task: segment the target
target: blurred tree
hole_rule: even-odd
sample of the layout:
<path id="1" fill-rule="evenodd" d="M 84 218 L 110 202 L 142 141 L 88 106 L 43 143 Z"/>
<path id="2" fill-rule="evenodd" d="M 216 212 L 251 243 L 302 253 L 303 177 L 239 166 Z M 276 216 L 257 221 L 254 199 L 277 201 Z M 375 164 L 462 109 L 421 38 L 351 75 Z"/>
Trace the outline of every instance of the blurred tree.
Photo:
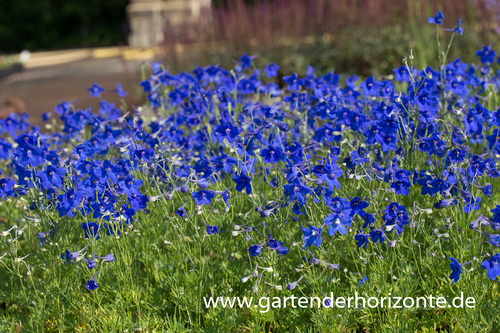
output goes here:
<path id="1" fill-rule="evenodd" d="M 31 51 L 94 46 L 108 46 L 126 43 L 127 38 L 126 7 L 130 0 L 14 0 L 0 0 L 0 52 L 17 52 L 24 49 Z"/>

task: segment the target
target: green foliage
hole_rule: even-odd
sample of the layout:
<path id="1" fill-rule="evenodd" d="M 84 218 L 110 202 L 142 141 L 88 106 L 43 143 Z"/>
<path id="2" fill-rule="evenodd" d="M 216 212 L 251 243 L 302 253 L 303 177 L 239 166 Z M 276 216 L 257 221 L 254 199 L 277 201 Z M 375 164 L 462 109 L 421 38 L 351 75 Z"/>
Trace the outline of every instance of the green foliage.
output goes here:
<path id="1" fill-rule="evenodd" d="M 16 52 L 26 49 L 32 51 L 95 46 L 108 46 L 126 42 L 123 26 L 126 20 L 126 13 L 125 8 L 129 0 L 74 0 L 70 1 L 58 0 L 18 0 L 14 1 L 2 0 L 0 4 L 0 52 Z"/>

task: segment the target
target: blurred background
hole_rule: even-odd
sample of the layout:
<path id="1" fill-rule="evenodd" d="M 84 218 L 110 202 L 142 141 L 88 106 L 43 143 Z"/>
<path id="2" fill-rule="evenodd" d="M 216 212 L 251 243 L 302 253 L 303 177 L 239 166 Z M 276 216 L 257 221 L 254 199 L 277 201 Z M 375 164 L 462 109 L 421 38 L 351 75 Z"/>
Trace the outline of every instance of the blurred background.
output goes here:
<path id="1" fill-rule="evenodd" d="M 500 0 L 105 0 L 37 0 L 0 1 L 0 114 L 1 118 L 12 112 L 27 112 L 34 116 L 32 123 L 40 122 L 40 113 L 51 110 L 63 98 L 81 108 L 89 107 L 98 108 L 98 100 L 89 98 L 85 88 L 96 82 L 110 91 L 120 82 L 128 94 L 125 103 L 141 104 L 143 97 L 137 85 L 141 77 L 141 62 L 152 60 L 163 62 L 174 73 L 212 64 L 230 67 L 243 53 L 260 56 L 254 61 L 261 67 L 273 61 L 281 66 L 278 82 L 282 76 L 295 72 L 303 75 L 310 64 L 320 73 L 331 71 L 365 76 L 372 75 L 389 75 L 413 49 L 416 67 L 437 66 L 436 26 L 426 22 L 438 9 L 444 13 L 444 28 L 455 28 L 460 17 L 465 33 L 455 39 L 448 60 L 460 57 L 467 62 L 476 61 L 474 52 L 486 44 L 498 49 L 500 41 Z M 121 103 L 113 93 L 109 92 L 102 97 L 112 102 Z M 448 40 L 451 34 L 440 31 L 441 37 Z"/>

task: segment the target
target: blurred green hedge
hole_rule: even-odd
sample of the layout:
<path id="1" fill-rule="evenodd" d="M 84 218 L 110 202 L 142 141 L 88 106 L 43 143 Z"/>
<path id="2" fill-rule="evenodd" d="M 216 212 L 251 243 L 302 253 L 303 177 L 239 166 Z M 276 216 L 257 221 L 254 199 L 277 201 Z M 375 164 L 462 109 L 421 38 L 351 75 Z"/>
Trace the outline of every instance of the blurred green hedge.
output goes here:
<path id="1" fill-rule="evenodd" d="M 126 6 L 130 0 L 0 0 L 0 53 L 7 53 L 16 52 L 26 49 L 32 51 L 97 46 L 106 46 L 126 43 Z"/>

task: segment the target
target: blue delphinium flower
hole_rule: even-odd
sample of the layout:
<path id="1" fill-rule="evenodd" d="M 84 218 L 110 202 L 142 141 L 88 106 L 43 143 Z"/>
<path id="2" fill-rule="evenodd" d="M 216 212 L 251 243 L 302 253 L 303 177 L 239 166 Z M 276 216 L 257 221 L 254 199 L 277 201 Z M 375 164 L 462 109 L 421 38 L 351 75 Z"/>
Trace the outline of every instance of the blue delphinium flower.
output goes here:
<path id="1" fill-rule="evenodd" d="M 128 94 L 128 93 L 124 91 L 121 85 L 121 83 L 117 83 L 116 87 L 114 91 L 121 97 L 123 98 L 127 96 Z"/>
<path id="2" fill-rule="evenodd" d="M 207 225 L 201 218 L 202 223 L 206 226 L 206 231 L 208 235 L 212 235 L 217 234 L 218 230 L 218 227 L 214 225 Z"/>
<path id="3" fill-rule="evenodd" d="M 358 283 L 358 287 L 359 287 L 368 281 L 368 277 L 366 276 L 364 276 Z"/>
<path id="4" fill-rule="evenodd" d="M 472 229 L 480 233 L 488 238 L 488 242 L 487 240 L 486 243 L 490 244 L 496 247 L 500 247 L 500 234 L 489 234 L 476 229 Z"/>
<path id="5" fill-rule="evenodd" d="M 259 154 L 261 155 L 264 162 L 265 163 L 277 163 L 282 160 L 283 160 L 284 157 L 283 152 L 280 148 L 273 145 L 269 145 L 265 148 L 260 150 Z"/>
<path id="6" fill-rule="evenodd" d="M 481 267 L 486 270 L 487 270 L 487 277 L 492 280 L 496 282 L 497 277 L 500 276 L 500 253 L 494 255 L 490 258 L 489 259 L 482 262 Z"/>
<path id="7" fill-rule="evenodd" d="M 442 25 L 444 17 L 441 11 L 439 10 L 440 11 L 436 12 L 434 17 L 429 17 L 428 19 L 428 23 L 440 25 Z"/>
<path id="8" fill-rule="evenodd" d="M 439 201 L 434 204 L 434 208 L 438 209 L 442 209 L 449 206 L 449 205 L 453 204 L 456 199 L 457 198 L 454 198 L 450 199 L 443 199 Z"/>
<path id="9" fill-rule="evenodd" d="M 226 122 L 222 121 L 220 125 L 216 125 L 215 128 L 214 132 L 222 139 L 226 139 L 229 141 L 227 142 L 232 142 L 237 138 L 240 133 L 240 132 L 237 126 L 235 126 L 229 122 Z"/>
<path id="10" fill-rule="evenodd" d="M 461 29 L 461 23 L 462 19 L 459 19 L 457 25 L 457 27 L 453 29 L 444 29 L 442 30 L 448 31 L 452 31 L 459 34 L 460 35 L 462 35 L 464 30 L 463 29 L 462 27 Z"/>
<path id="11" fill-rule="evenodd" d="M 96 268 L 97 264 L 95 260 L 95 256 L 96 252 L 95 250 L 91 259 L 85 258 L 85 262 L 89 270 Z"/>
<path id="12" fill-rule="evenodd" d="M 96 97 L 100 97 L 101 92 L 104 91 L 104 88 L 101 87 L 97 84 L 95 83 L 92 85 L 93 86 L 86 89 L 90 92 L 90 96 L 91 98 Z"/>
<path id="13" fill-rule="evenodd" d="M 496 52 L 489 47 L 491 46 L 488 46 L 484 45 L 482 50 L 480 50 L 476 51 L 476 55 L 478 55 L 482 64 L 489 64 L 493 63 L 494 59 L 496 55 Z"/>
<path id="14" fill-rule="evenodd" d="M 328 226 L 328 236 L 334 236 L 338 231 L 341 235 L 345 235 L 347 232 L 347 227 L 351 228 L 352 217 L 350 216 L 351 210 L 349 209 L 339 213 L 334 213 L 327 215 L 324 219 L 324 224 Z"/>
<path id="15" fill-rule="evenodd" d="M 246 192 L 249 196 L 252 193 L 251 178 L 246 175 L 247 174 L 242 173 L 240 174 L 234 174 L 233 176 L 233 180 L 236 184 L 236 190 L 239 192 L 246 190 Z"/>
<path id="16" fill-rule="evenodd" d="M 98 257 L 97 258 L 101 259 L 105 262 L 111 262 L 115 261 L 115 259 L 113 255 L 114 254 L 109 254 L 103 257 L 96 256 Z"/>
<path id="17" fill-rule="evenodd" d="M 85 191 L 76 191 L 73 189 L 69 189 L 66 193 L 62 194 L 57 197 L 58 201 L 59 201 L 56 208 L 61 216 L 65 216 L 74 217 L 73 209 L 77 207 L 80 203 L 85 195 Z"/>
<path id="18" fill-rule="evenodd" d="M 83 222 L 81 225 L 85 235 L 84 235 L 87 239 L 91 237 L 95 239 L 96 240 L 100 239 L 100 232 L 101 228 L 97 223 L 93 222 Z"/>
<path id="19" fill-rule="evenodd" d="M 88 280 L 85 285 L 85 288 L 91 291 L 96 289 L 98 288 L 98 284 L 95 280 L 97 272 L 98 271 L 96 271 L 93 278 Z"/>
<path id="20" fill-rule="evenodd" d="M 458 281 L 460 277 L 460 275 L 462 271 L 462 266 L 455 258 L 451 257 L 447 258 L 451 261 L 450 264 L 450 268 L 452 271 L 452 272 L 449 278 L 453 280 L 452 284 Z"/>
<path id="21" fill-rule="evenodd" d="M 359 197 L 353 197 L 350 203 L 350 208 L 352 209 L 351 214 L 352 217 L 355 214 L 360 214 L 360 212 L 369 206 L 369 203 L 363 200 Z"/>
<path id="22" fill-rule="evenodd" d="M 393 181 L 390 186 L 394 191 L 396 194 L 400 194 L 406 196 L 409 194 L 409 189 L 412 185 L 410 180 L 409 179 L 406 175 L 405 175 L 398 177 L 394 177 Z"/>
<path id="23" fill-rule="evenodd" d="M 362 89 L 365 96 L 376 96 L 378 95 L 378 91 L 380 88 L 380 82 L 376 81 L 375 81 L 373 76 L 371 76 L 367 78 L 365 82 L 361 82 L 359 86 Z"/>
<path id="24" fill-rule="evenodd" d="M 259 245 L 253 245 L 248 248 L 248 251 L 251 256 L 257 256 L 261 253 L 262 249 L 262 246 L 266 244 L 266 242 L 263 243 Z"/>
<path id="25" fill-rule="evenodd" d="M 291 74 L 293 75 L 283 77 L 283 81 L 288 84 L 288 88 L 287 89 L 291 91 L 297 91 L 301 88 L 300 87 L 304 85 L 304 80 L 298 78 L 296 73 Z"/>
<path id="26" fill-rule="evenodd" d="M 240 65 L 242 69 L 246 69 L 251 67 L 252 63 L 252 60 L 258 56 L 249 56 L 246 54 L 245 54 L 239 59 L 240 61 Z"/>
<path id="27" fill-rule="evenodd" d="M 302 227 L 303 235 L 303 242 L 304 240 L 303 249 L 309 247 L 314 244 L 317 248 L 318 247 L 322 244 L 321 233 L 322 229 L 311 225 L 309 228 L 305 228 L 304 226 L 300 226 Z"/>
<path id="28" fill-rule="evenodd" d="M 355 240 L 357 241 L 357 245 L 359 249 L 362 245 L 365 250 L 369 242 L 369 236 L 368 234 L 358 233 L 359 234 L 355 235 Z"/>
<path id="29" fill-rule="evenodd" d="M 289 184 L 287 184 L 283 185 L 284 193 L 287 199 L 287 202 L 291 202 L 295 200 L 301 205 L 305 203 L 307 195 L 312 192 L 311 188 L 305 185 L 298 179 L 296 179 L 296 180 Z"/>
<path id="30" fill-rule="evenodd" d="M 68 260 L 70 260 L 72 261 L 77 259 L 80 255 L 89 245 L 88 243 L 87 245 L 80 250 L 79 251 L 71 252 L 70 253 L 67 249 L 65 253 L 64 252 L 64 256 L 62 255 L 61 254 L 61 258 L 66 258 L 68 262 Z"/>
<path id="31" fill-rule="evenodd" d="M 320 179 L 326 182 L 329 188 L 333 191 L 335 188 L 340 189 L 341 187 L 340 182 L 339 184 L 338 178 L 342 176 L 343 172 L 336 164 L 330 164 L 325 166 L 324 171 L 325 173 L 320 176 Z"/>
<path id="32" fill-rule="evenodd" d="M 207 190 L 202 189 L 202 190 L 195 192 L 191 192 L 191 196 L 195 201 L 197 205 L 210 205 L 212 199 L 214 198 L 215 194 L 213 191 Z"/>
<path id="33" fill-rule="evenodd" d="M 479 197 L 469 197 L 463 199 L 464 204 L 463 209 L 465 213 L 469 214 L 472 210 L 476 210 L 480 209 L 479 202 L 481 202 L 481 198 Z"/>
<path id="34" fill-rule="evenodd" d="M 134 179 L 134 175 L 129 175 L 129 176 L 118 183 L 120 187 L 125 193 L 126 195 L 131 196 L 134 194 L 137 195 L 141 195 L 140 188 L 143 184 L 143 180 L 141 179 Z"/>
<path id="35" fill-rule="evenodd" d="M 187 201 L 185 201 L 183 205 L 179 208 L 176 211 L 176 215 L 180 216 L 182 218 L 186 217 L 187 213 L 185 208 Z"/>
<path id="36" fill-rule="evenodd" d="M 62 184 L 63 179 L 67 169 L 60 167 L 55 167 L 51 165 L 48 165 L 45 170 L 38 173 L 37 176 L 40 179 L 43 189 L 47 190 L 53 186 L 59 188 Z"/>
<path id="37" fill-rule="evenodd" d="M 265 67 L 265 72 L 267 77 L 269 78 L 276 77 L 278 73 L 280 66 L 279 66 L 274 63 L 270 63 L 269 65 Z"/>
<path id="38" fill-rule="evenodd" d="M 4 178 L 0 179 L 0 198 L 5 198 L 13 195 L 13 189 L 15 185 L 15 183 L 12 179 L 8 178 Z"/>
<path id="39" fill-rule="evenodd" d="M 304 277 L 304 275 L 300 277 L 297 281 L 287 284 L 287 290 L 293 290 L 296 286 Z"/>
<path id="40" fill-rule="evenodd" d="M 371 231 L 370 231 L 369 235 L 371 239 L 374 244 L 378 242 L 381 244 L 383 244 L 385 240 L 385 235 L 382 229 L 375 229 Z"/>
<path id="41" fill-rule="evenodd" d="M 284 255 L 288 254 L 289 250 L 289 248 L 283 246 L 283 242 L 279 242 L 275 239 L 269 239 L 268 241 L 268 245 L 269 249 L 274 250 L 280 255 Z"/>

